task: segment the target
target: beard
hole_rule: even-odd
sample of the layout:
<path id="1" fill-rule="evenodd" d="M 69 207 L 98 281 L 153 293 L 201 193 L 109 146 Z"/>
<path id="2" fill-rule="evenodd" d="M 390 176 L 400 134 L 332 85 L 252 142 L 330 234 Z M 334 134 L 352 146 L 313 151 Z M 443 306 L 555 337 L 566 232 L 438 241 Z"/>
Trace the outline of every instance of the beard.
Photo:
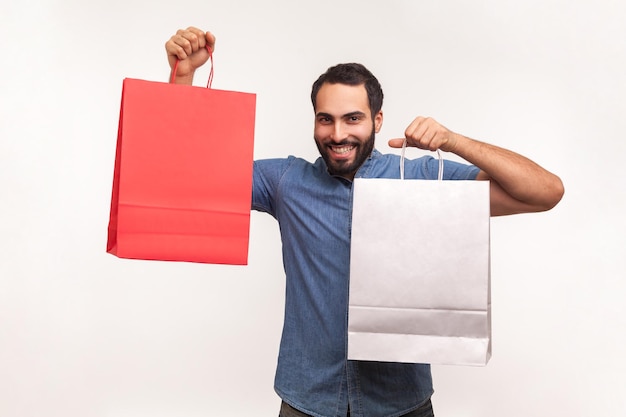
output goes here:
<path id="1" fill-rule="evenodd" d="M 356 140 L 352 140 L 349 138 L 337 143 L 332 144 L 336 146 L 355 146 L 355 156 L 352 161 L 344 160 L 339 161 L 331 157 L 331 150 L 326 146 L 316 139 L 315 141 L 319 152 L 326 164 L 330 174 L 340 176 L 353 176 L 371 154 L 374 148 L 375 138 L 375 130 L 372 124 L 372 130 L 367 140 L 363 142 Z"/>

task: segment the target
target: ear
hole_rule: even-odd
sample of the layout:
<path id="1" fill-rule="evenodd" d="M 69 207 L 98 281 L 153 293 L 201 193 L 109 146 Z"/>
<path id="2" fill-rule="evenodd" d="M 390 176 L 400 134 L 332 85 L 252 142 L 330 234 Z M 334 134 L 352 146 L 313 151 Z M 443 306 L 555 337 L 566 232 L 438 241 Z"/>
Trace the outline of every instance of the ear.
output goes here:
<path id="1" fill-rule="evenodd" d="M 380 130 L 382 126 L 383 120 L 383 113 L 381 109 L 375 116 L 374 119 L 374 125 L 375 131 L 377 134 Z"/>

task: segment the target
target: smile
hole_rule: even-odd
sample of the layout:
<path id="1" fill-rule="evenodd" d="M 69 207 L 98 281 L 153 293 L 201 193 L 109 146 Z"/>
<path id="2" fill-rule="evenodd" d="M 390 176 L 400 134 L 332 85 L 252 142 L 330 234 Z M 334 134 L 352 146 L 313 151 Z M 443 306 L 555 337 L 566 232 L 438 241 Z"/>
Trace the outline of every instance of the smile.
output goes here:
<path id="1" fill-rule="evenodd" d="M 348 153 L 354 149 L 355 149 L 355 146 L 353 145 L 344 145 L 342 146 L 330 146 L 331 150 L 335 153 L 339 154 L 343 154 Z"/>

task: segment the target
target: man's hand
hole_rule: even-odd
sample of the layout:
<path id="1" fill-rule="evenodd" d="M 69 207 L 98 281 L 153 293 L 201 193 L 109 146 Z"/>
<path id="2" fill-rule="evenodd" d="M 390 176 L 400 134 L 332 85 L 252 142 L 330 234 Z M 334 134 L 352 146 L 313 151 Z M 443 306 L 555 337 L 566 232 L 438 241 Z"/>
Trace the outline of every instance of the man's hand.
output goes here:
<path id="1" fill-rule="evenodd" d="M 453 152 L 457 142 L 459 135 L 451 131 L 432 118 L 418 117 L 405 129 L 405 137 L 407 141 L 407 145 L 426 150 L 435 151 L 438 149 L 448 152 Z M 388 143 L 390 147 L 401 148 L 405 138 L 397 139 L 391 139 Z"/>
<path id="2" fill-rule="evenodd" d="M 550 210 L 562 199 L 564 189 L 560 178 L 546 170 L 534 162 L 514 152 L 460 135 L 449 130 L 431 118 L 417 117 L 405 131 L 407 145 L 434 151 L 438 149 L 454 153 L 480 169 L 476 180 L 490 180 L 491 216 Z M 389 146 L 397 148 L 402 147 L 404 139 L 390 139 Z"/>
<path id="3" fill-rule="evenodd" d="M 177 60 L 179 61 L 176 76 L 175 83 L 180 84 L 192 84 L 194 74 L 196 69 L 205 64 L 210 55 L 207 49 L 214 51 L 215 45 L 215 36 L 209 32 L 205 32 L 195 27 L 179 30 L 166 42 L 165 47 L 167 54 L 169 64 L 171 69 L 175 67 Z"/>

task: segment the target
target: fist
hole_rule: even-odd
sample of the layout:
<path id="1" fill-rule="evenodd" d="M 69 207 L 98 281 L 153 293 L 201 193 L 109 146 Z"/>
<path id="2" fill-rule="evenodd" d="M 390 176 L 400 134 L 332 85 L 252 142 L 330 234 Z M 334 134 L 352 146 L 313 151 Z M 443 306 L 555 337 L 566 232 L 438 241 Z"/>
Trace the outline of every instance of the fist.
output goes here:
<path id="1" fill-rule="evenodd" d="M 402 147 L 402 143 L 406 138 L 407 145 L 426 150 L 435 151 L 439 149 L 449 152 L 453 150 L 457 139 L 456 134 L 445 127 L 432 118 L 419 116 L 405 129 L 405 138 L 389 140 L 389 146 L 397 148 Z"/>
<path id="2" fill-rule="evenodd" d="M 165 47 L 167 53 L 169 65 L 173 69 L 177 61 L 180 61 L 177 70 L 177 75 L 181 77 L 185 77 L 193 74 L 197 68 L 205 64 L 215 47 L 215 36 L 209 32 L 205 32 L 195 27 L 179 30 L 166 42 Z"/>

